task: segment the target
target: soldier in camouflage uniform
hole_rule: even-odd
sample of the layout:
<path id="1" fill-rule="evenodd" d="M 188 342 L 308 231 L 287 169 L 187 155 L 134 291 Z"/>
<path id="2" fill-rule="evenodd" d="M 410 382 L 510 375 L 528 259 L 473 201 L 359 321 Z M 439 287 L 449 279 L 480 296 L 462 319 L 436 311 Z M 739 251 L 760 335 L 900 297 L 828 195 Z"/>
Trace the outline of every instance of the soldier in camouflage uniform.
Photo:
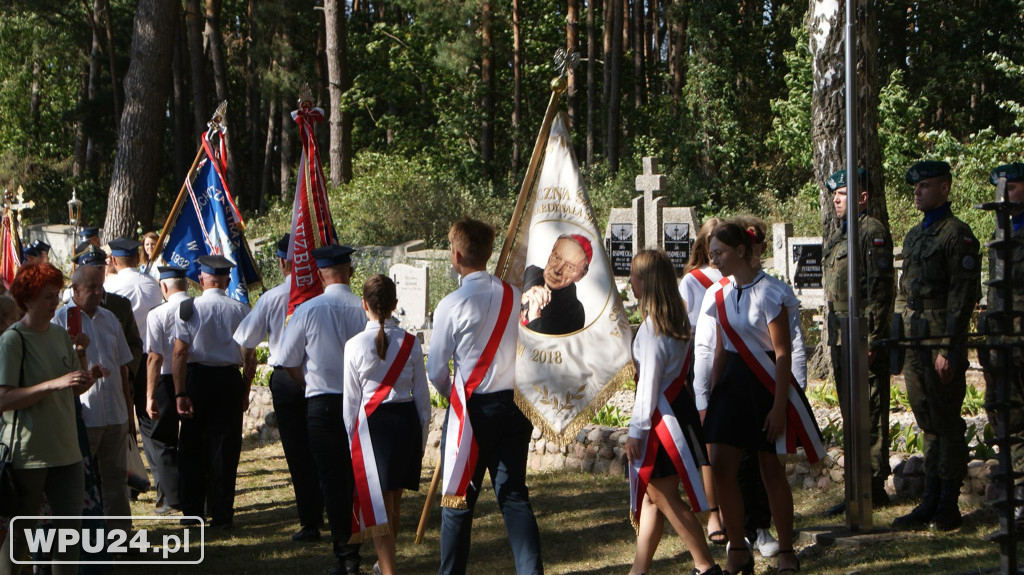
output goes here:
<path id="1" fill-rule="evenodd" d="M 1005 376 L 1010 378 L 1010 401 L 1018 405 L 1009 410 L 1008 434 L 1020 442 L 1010 446 L 1013 471 L 1024 472 L 1024 408 L 1020 405 L 1024 400 L 1024 350 L 1019 347 L 1013 350 L 1011 371 Z M 1006 263 L 1005 273 L 997 273 L 995 251 L 990 251 L 990 278 L 999 275 L 1010 280 L 1013 294 L 1012 311 L 1024 313 L 1024 210 L 1018 210 L 1012 216 L 1011 224 L 1012 228 L 1010 260 Z M 1015 163 L 997 167 L 990 174 L 990 182 L 996 186 L 1000 177 L 1006 177 L 1007 200 L 1013 202 L 1024 202 L 1024 163 Z M 986 404 L 996 400 L 996 386 L 1001 367 L 994 354 L 978 354 L 985 368 L 986 388 Z M 994 287 L 988 287 L 988 312 L 1006 310 L 1000 291 Z M 1013 322 L 1012 333 L 1019 343 L 1020 334 L 1024 333 L 1024 321 L 1018 316 Z M 988 333 L 998 333 L 998 322 L 993 317 L 984 323 Z M 1019 500 L 1024 499 L 1024 479 L 1017 479 L 1016 495 Z M 1024 519 L 1024 507 L 1016 507 L 1015 518 L 1019 521 Z M 990 409 L 987 416 L 994 426 L 998 412 Z M 998 336 L 992 335 L 991 340 L 998 341 Z"/>
<path id="2" fill-rule="evenodd" d="M 893 245 L 890 233 L 884 224 L 867 214 L 868 186 L 867 172 L 859 168 L 857 176 L 860 192 L 853 197 L 859 214 L 857 261 L 862 309 L 861 316 L 868 343 L 868 373 L 872 483 L 872 500 L 875 507 L 887 506 L 891 503 L 883 485 L 890 473 L 888 443 L 890 383 L 888 354 L 878 347 L 878 342 L 888 337 L 889 325 L 895 294 L 895 280 L 893 270 Z M 841 335 L 840 320 L 848 316 L 848 270 L 846 220 L 849 200 L 846 169 L 832 175 L 826 182 L 826 188 L 834 193 L 833 203 L 841 225 L 824 245 L 824 290 L 827 303 L 827 326 L 832 365 L 844 419 L 850 416 L 844 393 L 843 367 L 846 363 L 846 356 L 840 344 Z M 845 506 L 844 502 L 829 510 L 829 514 L 843 513 Z"/>
<path id="3" fill-rule="evenodd" d="M 925 490 L 922 502 L 910 513 L 895 520 L 892 527 L 899 529 L 914 528 L 932 523 L 939 530 L 954 530 L 963 523 L 958 504 L 960 488 L 967 471 L 968 449 L 965 437 L 966 426 L 961 414 L 966 385 L 965 373 L 968 366 L 966 343 L 970 319 L 980 295 L 979 243 L 968 225 L 951 214 L 949 198 L 952 181 L 949 164 L 937 161 L 922 161 L 911 167 L 906 176 L 907 183 L 913 185 L 915 207 L 924 213 L 924 220 L 908 232 L 903 245 L 903 270 L 896 303 L 897 311 L 902 315 L 904 335 L 940 347 L 907 350 L 903 368 L 909 401 L 918 424 L 924 434 Z"/>

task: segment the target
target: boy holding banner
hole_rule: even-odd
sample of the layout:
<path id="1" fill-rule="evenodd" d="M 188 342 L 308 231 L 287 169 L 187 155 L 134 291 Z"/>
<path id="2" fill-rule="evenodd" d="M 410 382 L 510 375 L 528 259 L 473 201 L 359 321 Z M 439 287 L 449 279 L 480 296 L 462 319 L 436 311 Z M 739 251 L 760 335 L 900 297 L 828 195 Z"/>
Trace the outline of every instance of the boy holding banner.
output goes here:
<path id="1" fill-rule="evenodd" d="M 533 427 L 514 402 L 515 363 L 518 328 L 516 320 L 520 295 L 517 290 L 486 271 L 486 264 L 492 252 L 495 232 L 489 224 L 467 218 L 453 225 L 449 233 L 452 266 L 461 278 L 461 286 L 438 304 L 434 314 L 434 331 L 426 371 L 435 388 L 450 400 L 442 437 L 443 483 L 440 574 L 466 573 L 473 513 L 485 469 L 489 471 L 511 544 L 518 575 L 542 574 L 539 531 L 530 503 L 525 478 L 528 446 Z M 451 358 L 456 369 L 453 381 L 448 366 Z"/>

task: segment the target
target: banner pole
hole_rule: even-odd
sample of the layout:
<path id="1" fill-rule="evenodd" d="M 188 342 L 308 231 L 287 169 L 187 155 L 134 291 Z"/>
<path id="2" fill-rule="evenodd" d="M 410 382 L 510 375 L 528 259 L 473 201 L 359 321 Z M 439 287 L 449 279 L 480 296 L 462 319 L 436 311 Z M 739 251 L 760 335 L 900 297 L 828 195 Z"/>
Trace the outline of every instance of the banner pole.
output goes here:
<path id="1" fill-rule="evenodd" d="M 154 249 L 154 254 L 159 254 L 162 249 L 170 228 L 178 216 L 183 205 L 188 184 L 194 175 L 196 169 L 204 153 L 202 144 L 200 145 L 195 158 L 186 176 L 185 180 L 182 184 L 177 197 L 166 219 Z M 225 100 L 217 109 L 214 113 L 209 124 L 208 132 L 215 130 L 219 133 L 222 119 L 226 109 L 227 102 Z M 146 264 L 145 273 L 149 273 L 157 258 L 153 258 Z"/>
<path id="2" fill-rule="evenodd" d="M 552 93 L 545 114 L 521 188 L 497 263 L 495 275 L 504 280 L 509 268 L 508 259 L 512 251 L 515 236 L 524 210 L 532 193 L 532 188 L 554 118 L 557 113 L 560 96 L 567 88 L 567 80 L 563 74 L 551 81 Z"/>

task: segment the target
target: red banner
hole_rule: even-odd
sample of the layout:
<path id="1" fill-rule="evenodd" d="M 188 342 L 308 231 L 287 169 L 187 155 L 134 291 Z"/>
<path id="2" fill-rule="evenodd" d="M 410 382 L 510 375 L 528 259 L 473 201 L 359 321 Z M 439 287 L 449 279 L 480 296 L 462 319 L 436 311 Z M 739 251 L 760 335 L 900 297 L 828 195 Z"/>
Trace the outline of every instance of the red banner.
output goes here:
<path id="1" fill-rule="evenodd" d="M 290 293 L 287 315 L 290 316 L 298 305 L 322 293 L 323 289 L 318 276 L 318 268 L 311 254 L 315 248 L 338 243 L 337 235 L 330 213 L 321 160 L 315 133 L 315 125 L 323 120 L 322 109 L 304 106 L 291 114 L 299 127 L 302 153 L 293 207 L 290 244 L 288 253 L 292 266 Z"/>
<path id="2" fill-rule="evenodd" d="M 2 280 L 5 288 L 9 289 L 20 264 L 20 247 L 16 229 L 13 224 L 10 211 L 7 211 L 0 220 L 0 280 Z"/>

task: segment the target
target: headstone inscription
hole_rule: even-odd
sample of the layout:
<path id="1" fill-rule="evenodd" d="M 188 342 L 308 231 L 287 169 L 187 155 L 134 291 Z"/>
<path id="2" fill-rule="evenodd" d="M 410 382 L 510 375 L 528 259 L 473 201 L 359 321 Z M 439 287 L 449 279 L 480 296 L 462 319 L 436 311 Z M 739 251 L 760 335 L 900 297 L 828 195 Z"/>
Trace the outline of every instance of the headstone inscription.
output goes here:
<path id="1" fill-rule="evenodd" d="M 403 329 L 417 329 L 425 327 L 428 318 L 429 294 L 429 269 L 405 264 L 394 264 L 389 270 L 389 276 L 395 281 L 398 304 L 395 314 L 399 317 Z"/>
<path id="2" fill-rule="evenodd" d="M 823 271 L 822 267 L 823 247 L 820 239 L 804 238 L 811 241 L 796 241 L 795 237 L 791 243 L 793 271 L 792 280 L 794 289 L 821 289 L 823 285 Z"/>

